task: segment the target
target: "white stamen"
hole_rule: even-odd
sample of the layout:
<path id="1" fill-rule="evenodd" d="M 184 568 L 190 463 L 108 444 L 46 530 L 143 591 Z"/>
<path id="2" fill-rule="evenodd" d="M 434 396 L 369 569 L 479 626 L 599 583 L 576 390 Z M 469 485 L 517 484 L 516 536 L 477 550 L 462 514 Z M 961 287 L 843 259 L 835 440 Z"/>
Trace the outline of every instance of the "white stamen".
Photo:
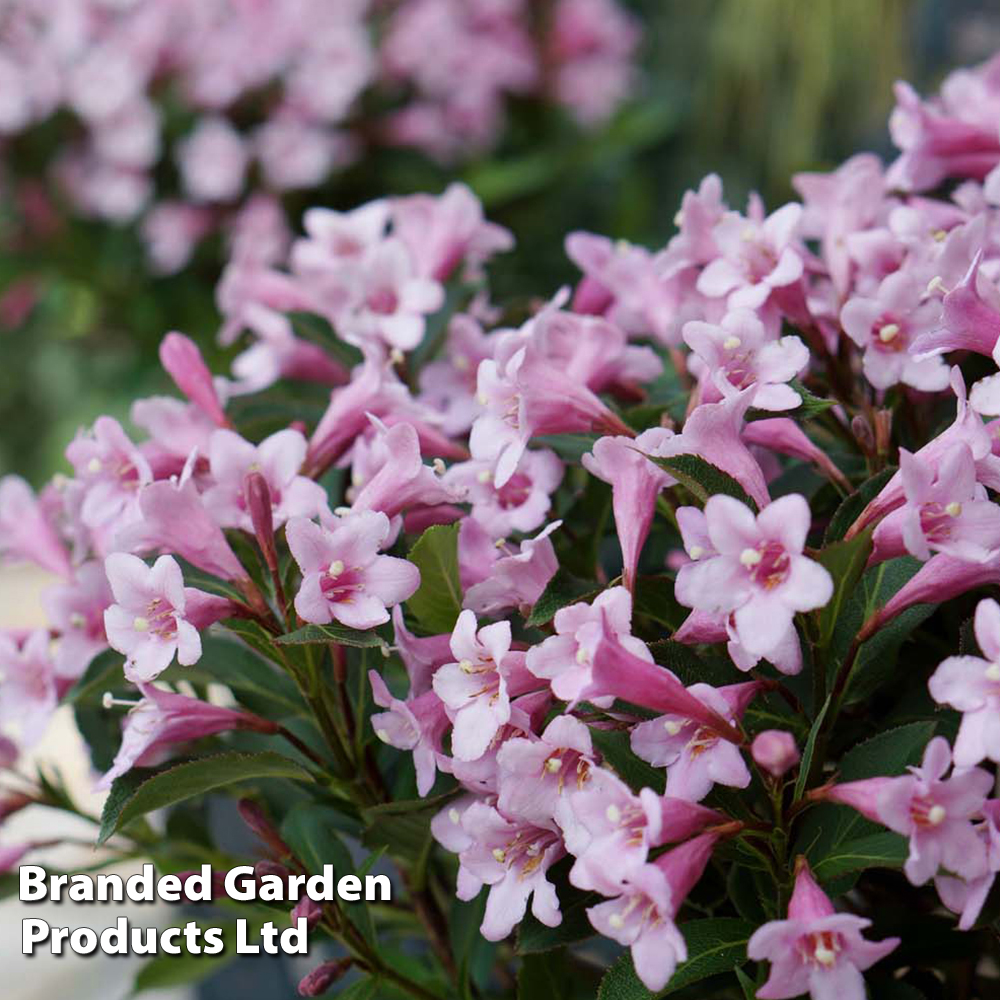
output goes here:
<path id="1" fill-rule="evenodd" d="M 932 231 L 931 236 L 937 242 L 943 242 L 947 237 L 947 231 L 943 229 L 939 229 Z"/>
<path id="2" fill-rule="evenodd" d="M 492 850 L 492 854 L 495 860 L 500 863 L 504 863 L 506 855 L 504 849 L 496 848 Z"/>
<path id="3" fill-rule="evenodd" d="M 507 544 L 507 538 L 499 538 L 494 542 L 494 546 L 499 549 Z"/>
<path id="4" fill-rule="evenodd" d="M 335 578 L 344 572 L 345 566 L 342 560 L 337 559 L 332 562 L 331 563 L 328 570 L 328 575 Z"/>
<path id="5" fill-rule="evenodd" d="M 962 511 L 962 505 L 958 502 L 953 501 L 946 505 L 945 510 L 948 515 L 952 517 L 957 517 L 961 515 Z"/>
<path id="6" fill-rule="evenodd" d="M 683 725 L 673 720 L 668 719 L 664 721 L 664 729 L 669 735 L 674 736 L 681 732 Z"/>
<path id="7" fill-rule="evenodd" d="M 938 804 L 932 807 L 928 813 L 928 822 L 933 826 L 939 826 L 945 819 L 947 815 L 946 809 L 942 805 Z"/>
<path id="8" fill-rule="evenodd" d="M 136 616 L 133 621 L 133 630 L 140 632 L 144 632 L 148 630 L 150 624 L 147 618 L 140 616 Z"/>
<path id="9" fill-rule="evenodd" d="M 463 355 L 457 355 L 452 358 L 452 365 L 460 371 L 465 371 L 469 369 L 470 365 L 469 359 Z"/>
<path id="10" fill-rule="evenodd" d="M 994 662 L 987 667 L 985 674 L 987 679 L 993 682 L 1000 681 L 1000 663 Z"/>
<path id="11" fill-rule="evenodd" d="M 588 663 L 590 660 L 590 655 L 586 649 L 582 646 L 579 646 L 575 656 L 576 662 L 581 665 Z"/>
<path id="12" fill-rule="evenodd" d="M 376 735 L 381 741 L 385 743 L 389 743 L 389 733 L 384 729 L 376 729 Z"/>
<path id="13" fill-rule="evenodd" d="M 461 815 L 457 809 L 451 808 L 448 812 L 448 817 L 451 823 L 456 825 L 460 823 Z"/>
<path id="14" fill-rule="evenodd" d="M 467 659 L 462 659 L 458 665 L 461 671 L 468 674 L 474 672 L 474 665 L 472 661 Z"/>
<path id="15" fill-rule="evenodd" d="M 82 613 L 74 612 L 69 617 L 69 622 L 72 627 L 78 629 L 85 627 L 86 623 L 86 619 Z"/>
<path id="16" fill-rule="evenodd" d="M 678 228 L 682 226 L 684 218 L 684 214 L 682 209 L 678 210 L 674 217 L 673 222 Z"/>
<path id="17" fill-rule="evenodd" d="M 116 706 L 132 708 L 140 703 L 139 701 L 132 701 L 123 699 L 119 699 L 114 696 L 112 692 L 109 691 L 104 693 L 102 700 L 102 706 L 106 711 Z"/>
<path id="18" fill-rule="evenodd" d="M 433 468 L 436 474 L 440 475 L 444 475 L 446 468 L 445 464 L 441 458 L 435 458 L 433 462 Z"/>
<path id="19" fill-rule="evenodd" d="M 606 816 L 609 821 L 616 824 L 620 822 L 621 818 L 621 813 L 618 807 L 611 803 L 606 810 Z"/>
<path id="20" fill-rule="evenodd" d="M 96 474 L 100 472 L 102 468 L 102 463 L 98 458 L 94 457 L 87 463 L 87 471 L 92 474 Z"/>
<path id="21" fill-rule="evenodd" d="M 609 923 L 611 927 L 617 930 L 623 927 L 625 922 L 622 916 L 617 913 L 612 913 L 609 918 Z"/>
<path id="22" fill-rule="evenodd" d="M 383 640 L 380 644 L 380 652 L 383 658 L 388 658 L 391 654 L 392 648 L 387 642 Z"/>
<path id="23" fill-rule="evenodd" d="M 835 963 L 836 959 L 836 953 L 819 942 L 814 951 L 814 957 L 819 964 L 829 967 Z"/>
<path id="24" fill-rule="evenodd" d="M 745 567 L 750 568 L 759 564 L 762 560 L 762 555 L 758 550 L 748 547 L 742 551 L 739 557 L 740 563 Z"/>
<path id="25" fill-rule="evenodd" d="M 338 517 L 345 517 L 351 514 L 352 512 L 350 507 L 340 506 L 334 509 L 334 514 Z"/>
<path id="26" fill-rule="evenodd" d="M 947 289 L 940 275 L 935 275 L 928 283 L 926 287 L 927 294 L 932 294 L 939 291 L 943 294 L 947 294 Z"/>
<path id="27" fill-rule="evenodd" d="M 741 239 L 745 242 L 751 242 L 755 237 L 756 233 L 753 227 L 748 225 L 741 231 Z"/>
<path id="28" fill-rule="evenodd" d="M 484 393 L 481 392 L 477 394 L 477 400 L 481 405 L 486 406 L 489 402 L 489 397 Z"/>
<path id="29" fill-rule="evenodd" d="M 493 477 L 493 475 L 491 471 L 487 469 L 483 469 L 476 476 L 478 482 L 484 484 L 490 482 Z"/>
<path id="30" fill-rule="evenodd" d="M 740 347 L 742 342 L 738 336 L 730 336 L 722 344 L 723 348 L 727 350 L 734 350 Z"/>
<path id="31" fill-rule="evenodd" d="M 546 770 L 551 773 L 556 773 L 562 768 L 562 762 L 557 758 L 551 757 L 546 762 Z"/>
<path id="32" fill-rule="evenodd" d="M 405 354 L 398 348 L 393 348 L 389 355 L 391 362 L 395 365 L 402 364 L 405 360 Z"/>
<path id="33" fill-rule="evenodd" d="M 888 323 L 881 327 L 878 333 L 879 340 L 883 343 L 889 343 L 897 337 L 900 331 L 899 325 L 895 323 Z"/>
<path id="34" fill-rule="evenodd" d="M 705 554 L 705 550 L 702 546 L 694 545 L 689 550 L 688 555 L 693 561 L 697 561 Z"/>

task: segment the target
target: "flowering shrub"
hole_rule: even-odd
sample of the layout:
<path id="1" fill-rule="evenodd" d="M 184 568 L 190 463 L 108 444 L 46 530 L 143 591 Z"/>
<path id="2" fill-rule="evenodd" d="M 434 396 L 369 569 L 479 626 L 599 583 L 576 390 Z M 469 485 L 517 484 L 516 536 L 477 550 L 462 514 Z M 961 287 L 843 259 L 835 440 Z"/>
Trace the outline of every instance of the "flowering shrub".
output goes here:
<path id="1" fill-rule="evenodd" d="M 37 181 L 38 162 L 28 158 L 39 126 L 67 112 L 78 127 L 71 143 L 62 128 L 49 165 L 72 202 L 84 214 L 122 223 L 143 215 L 143 234 L 155 269 L 174 272 L 252 184 L 270 194 L 313 188 L 357 159 L 367 145 L 412 146 L 442 160 L 467 159 L 492 147 L 503 131 L 506 107 L 514 98 L 528 98 L 563 108 L 584 128 L 602 123 L 634 90 L 637 24 L 614 0 L 561 0 L 536 6 L 517 0 L 74 0 L 59 2 L 11 0 L 0 13 L 0 136 L 9 137 L 2 159 L 30 228 L 45 229 L 53 212 Z"/>
<path id="2" fill-rule="evenodd" d="M 584 273 L 576 288 L 527 305 L 492 302 L 486 268 L 514 238 L 486 220 L 469 189 L 373 202 L 347 213 L 312 208 L 291 248 L 260 238 L 237 244 L 218 291 L 225 340 L 244 344 L 229 376 L 213 378 L 192 341 L 170 332 L 159 355 L 183 397 L 137 400 L 131 415 L 139 440 L 106 416 L 66 449 L 71 469 L 36 496 L 15 476 L 0 481 L 0 548 L 61 578 L 46 595 L 51 630 L 7 634 L 0 642 L 0 718 L 22 745 L 32 744 L 59 703 L 72 705 L 109 795 L 98 835 L 120 854 L 151 854 L 164 870 L 237 863 L 207 826 L 203 795 L 233 796 L 258 839 L 262 874 L 391 864 L 403 911 L 308 905 L 295 911 L 342 948 L 302 981 L 303 995 L 319 995 L 352 967 L 366 997 L 381 989 L 419 997 L 501 995 L 519 977 L 519 996 L 698 996 L 857 1000 L 887 997 L 991 996 L 997 991 L 994 880 L 1000 865 L 1000 818 L 993 765 L 1000 762 L 1000 605 L 983 591 L 1000 583 L 1000 505 L 1000 407 L 1000 148 L 995 131 L 1000 62 L 953 75 L 928 103 L 901 85 L 891 126 L 902 156 L 886 170 L 873 155 L 794 180 L 803 200 L 769 212 L 753 197 L 744 212 L 728 207 L 714 175 L 684 197 L 673 238 L 658 253 L 575 232 L 566 249 Z M 52 772 L 4 805 L 76 808 Z M 9 844 L 1 858 L 8 869 L 37 844 Z M 164 827 L 147 814 L 170 806 Z"/>

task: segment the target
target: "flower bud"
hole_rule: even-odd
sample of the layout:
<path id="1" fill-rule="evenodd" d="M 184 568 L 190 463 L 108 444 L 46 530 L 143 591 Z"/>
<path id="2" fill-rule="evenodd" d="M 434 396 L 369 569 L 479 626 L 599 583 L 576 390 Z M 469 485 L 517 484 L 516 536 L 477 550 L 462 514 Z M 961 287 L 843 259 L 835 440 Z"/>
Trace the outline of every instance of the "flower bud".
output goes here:
<path id="1" fill-rule="evenodd" d="M 875 452 L 875 440 L 871 425 L 867 419 L 862 415 L 858 414 L 851 420 L 851 429 L 859 446 L 866 455 L 873 455 Z"/>
<path id="2" fill-rule="evenodd" d="M 283 864 L 265 859 L 257 862 L 254 866 L 254 874 L 256 878 L 260 879 L 266 876 L 273 876 L 286 881 L 290 874 L 289 870 Z"/>
<path id="3" fill-rule="evenodd" d="M 258 470 L 247 474 L 244 481 L 244 495 L 247 508 L 250 515 L 257 541 L 269 570 L 275 573 L 278 563 L 274 535 L 272 500 L 269 486 L 264 476 Z"/>
<path id="4" fill-rule="evenodd" d="M 293 927 L 299 919 L 306 919 L 308 930 L 312 930 L 320 921 L 323 915 L 323 907 L 308 896 L 303 896 L 302 898 L 293 909 L 290 916 Z"/>
<path id="5" fill-rule="evenodd" d="M 290 849 L 281 838 L 277 830 L 257 803 L 249 799 L 241 799 L 237 807 L 241 817 L 249 828 L 279 857 L 288 857 L 291 853 Z"/>
<path id="6" fill-rule="evenodd" d="M 309 973 L 301 980 L 298 986 L 298 994 L 303 997 L 317 997 L 322 995 L 347 972 L 354 960 L 350 958 L 325 962 Z"/>
<path id="7" fill-rule="evenodd" d="M 211 374 L 198 348 L 191 339 L 177 332 L 170 332 L 161 342 L 159 352 L 161 362 L 183 394 L 199 407 L 220 427 L 230 426 L 218 398 Z"/>
<path id="8" fill-rule="evenodd" d="M 775 730 L 767 730 L 757 735 L 752 744 L 751 750 L 752 756 L 757 765 L 778 779 L 799 762 L 800 755 L 793 736 L 787 732 Z"/>

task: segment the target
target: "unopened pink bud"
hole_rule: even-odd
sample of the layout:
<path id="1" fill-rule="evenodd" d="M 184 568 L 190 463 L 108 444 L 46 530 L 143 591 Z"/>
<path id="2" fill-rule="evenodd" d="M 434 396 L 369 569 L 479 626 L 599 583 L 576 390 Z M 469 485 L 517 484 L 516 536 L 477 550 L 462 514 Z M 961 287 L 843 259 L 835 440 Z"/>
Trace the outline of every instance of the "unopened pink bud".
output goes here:
<path id="1" fill-rule="evenodd" d="M 301 980 L 298 986 L 298 994 L 303 997 L 317 997 L 322 995 L 347 972 L 354 959 L 347 958 L 335 961 L 325 962 L 309 973 Z"/>
<path id="2" fill-rule="evenodd" d="M 250 799 L 241 799 L 237 807 L 241 817 L 249 828 L 276 854 L 281 857 L 286 857 L 292 852 L 281 838 L 277 830 L 259 805 Z"/>
<path id="3" fill-rule="evenodd" d="M 244 493 L 246 505 L 249 512 L 257 541 L 269 570 L 273 573 L 278 565 L 274 536 L 273 513 L 271 492 L 266 479 L 258 470 L 247 474 L 244 483 Z"/>
<path id="4" fill-rule="evenodd" d="M 217 395 L 211 374 L 198 348 L 191 339 L 177 332 L 170 332 L 161 342 L 159 352 L 161 362 L 183 394 L 198 406 L 221 428 L 229 425 Z"/>
<path id="5" fill-rule="evenodd" d="M 296 926 L 298 919 L 306 919 L 308 930 L 312 930 L 320 921 L 323 915 L 323 908 L 308 896 L 304 896 L 292 910 L 290 915 L 292 924 Z"/>
<path id="6" fill-rule="evenodd" d="M 800 754 L 794 739 L 790 733 L 776 730 L 769 730 L 759 733 L 751 745 L 752 756 L 757 765 L 778 779 L 799 762 Z"/>

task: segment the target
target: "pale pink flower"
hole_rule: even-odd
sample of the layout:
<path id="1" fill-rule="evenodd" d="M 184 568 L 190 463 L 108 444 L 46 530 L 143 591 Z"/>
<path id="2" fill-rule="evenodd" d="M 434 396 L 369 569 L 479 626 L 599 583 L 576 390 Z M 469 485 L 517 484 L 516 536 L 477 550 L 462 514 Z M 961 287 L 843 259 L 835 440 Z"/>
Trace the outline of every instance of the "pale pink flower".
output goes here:
<path id="1" fill-rule="evenodd" d="M 17 476 L 10 475 L 0 478 L 0 555 L 9 559 L 27 560 L 64 578 L 70 578 L 73 572 L 68 551 L 27 482 Z"/>
<path id="2" fill-rule="evenodd" d="M 364 511 L 341 518 L 322 512 L 319 525 L 304 518 L 294 518 L 287 523 L 286 532 L 289 547 L 302 573 L 302 582 L 294 603 L 298 614 L 307 622 L 326 624 L 336 620 L 348 627 L 358 629 L 372 628 L 389 620 L 388 608 L 410 597 L 420 585 L 420 574 L 416 566 L 406 560 L 379 554 L 390 534 L 389 519 L 382 512 Z"/>
<path id="3" fill-rule="evenodd" d="M 179 144 L 177 152 L 178 165 L 186 192 L 195 202 L 225 202 L 235 200 L 243 189 L 245 172 L 248 164 L 248 154 L 245 142 L 227 120 L 221 117 L 207 117 L 200 120 L 193 131 Z"/>
<path id="4" fill-rule="evenodd" d="M 42 603 L 51 626 L 59 631 L 59 639 L 55 649 L 54 660 L 57 675 L 61 678 L 75 679 L 83 675 L 93 658 L 108 647 L 104 624 L 104 611 L 114 600 L 103 565 L 100 561 L 89 561 L 77 568 L 71 581 L 54 585 L 42 593 Z"/>
<path id="5" fill-rule="evenodd" d="M 795 888 L 788 907 L 788 919 L 768 922 L 757 930 L 747 944 L 748 957 L 756 961 L 769 960 L 772 965 L 770 978 L 756 993 L 761 1000 L 788 1000 L 808 992 L 812 1000 L 865 1000 L 866 991 L 862 973 L 897 947 L 899 938 L 891 938 L 875 943 L 862 938 L 861 931 L 870 926 L 869 920 L 851 915 L 836 913 L 831 902 L 816 883 L 804 859 L 800 858 L 797 864 Z"/>
<path id="6" fill-rule="evenodd" d="M 943 904 L 953 911 L 960 914 L 959 930 L 968 931 L 975 925 L 991 891 L 1000 868 L 1000 800 L 986 801 L 983 807 L 984 821 L 975 828 L 984 843 L 987 854 L 987 872 L 979 877 L 966 880 L 946 875 L 938 875 L 935 879 L 935 887 Z"/>
<path id="7" fill-rule="evenodd" d="M 59 691 L 55 668 L 50 651 L 50 638 L 45 630 L 34 630 L 19 640 L 11 634 L 0 631 L 0 722 L 5 726 L 16 725 L 21 745 L 31 746 L 40 739 L 58 703 Z"/>

